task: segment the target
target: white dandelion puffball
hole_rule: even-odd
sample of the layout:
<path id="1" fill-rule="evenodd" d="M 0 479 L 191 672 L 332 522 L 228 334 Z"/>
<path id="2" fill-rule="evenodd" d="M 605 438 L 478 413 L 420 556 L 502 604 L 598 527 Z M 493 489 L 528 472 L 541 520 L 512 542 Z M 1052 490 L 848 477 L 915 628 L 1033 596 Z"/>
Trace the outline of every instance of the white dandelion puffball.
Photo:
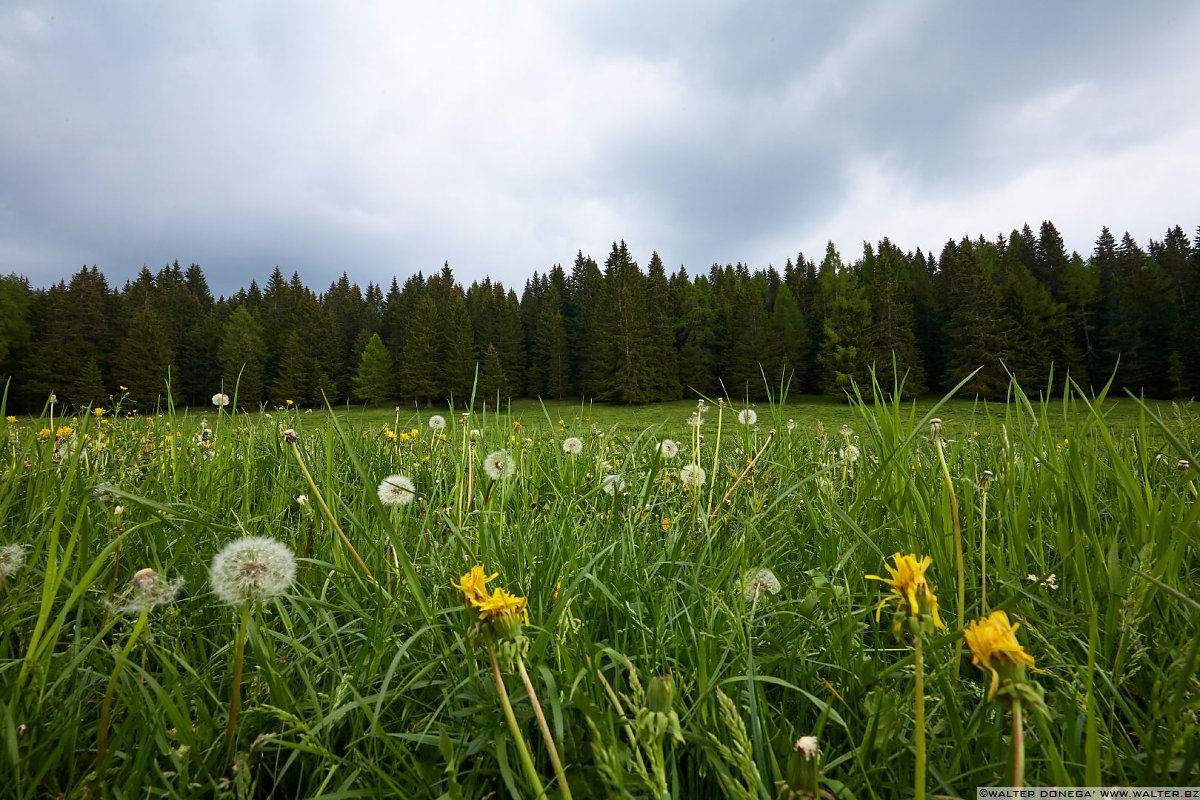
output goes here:
<path id="1" fill-rule="evenodd" d="M 16 544 L 7 545 L 0 548 L 0 578 L 6 578 L 11 576 L 21 569 L 24 565 L 26 561 L 26 554 L 23 546 Z"/>
<path id="2" fill-rule="evenodd" d="M 680 479 L 685 485 L 698 488 L 704 484 L 706 480 L 706 474 L 704 469 L 698 465 L 690 464 L 683 467 L 680 471 Z"/>
<path id="3" fill-rule="evenodd" d="M 611 496 L 619 491 L 623 491 L 625 487 L 625 480 L 621 475 L 615 474 L 608 474 L 602 480 L 602 487 L 605 493 Z"/>
<path id="4" fill-rule="evenodd" d="M 849 463 L 856 462 L 860 456 L 860 449 L 855 445 L 849 444 L 839 450 L 842 459 Z"/>
<path id="5" fill-rule="evenodd" d="M 411 479 L 404 475 L 396 474 L 387 477 L 379 484 L 378 495 L 381 502 L 386 506 L 403 506 L 412 502 L 415 497 L 415 485 Z"/>
<path id="6" fill-rule="evenodd" d="M 673 459 L 678 455 L 679 447 L 677 443 L 670 439 L 665 439 L 658 445 L 658 451 L 661 457 L 665 459 Z"/>
<path id="7" fill-rule="evenodd" d="M 703 419 L 701 415 L 697 413 L 693 412 L 690 416 L 688 420 L 688 424 L 692 427 L 700 427 L 703 423 Z"/>
<path id="8" fill-rule="evenodd" d="M 442 431 L 446 426 L 446 421 L 444 417 L 440 415 L 432 415 L 428 421 L 428 426 L 435 431 Z"/>
<path id="9" fill-rule="evenodd" d="M 757 414 L 755 410 L 747 408 L 739 412 L 738 417 L 739 424 L 747 425 L 754 425 L 757 421 Z"/>
<path id="10" fill-rule="evenodd" d="M 563 441 L 562 446 L 563 452 L 570 455 L 577 455 L 581 453 L 583 449 L 583 443 L 581 439 L 577 437 L 569 437 Z"/>
<path id="11" fill-rule="evenodd" d="M 169 581 L 150 568 L 144 568 L 136 573 L 130 583 L 130 592 L 125 603 L 116 607 L 117 612 L 130 615 L 137 615 L 144 611 L 149 611 L 158 606 L 171 602 L 178 594 L 184 583 L 182 576 Z"/>
<path id="12" fill-rule="evenodd" d="M 817 736 L 801 736 L 795 743 L 794 749 L 804 757 L 810 759 L 815 758 L 819 751 Z"/>
<path id="13" fill-rule="evenodd" d="M 486 456 L 483 466 L 486 473 L 493 481 L 511 477 L 516 473 L 516 464 L 512 457 L 505 451 L 495 451 Z"/>
<path id="14" fill-rule="evenodd" d="M 227 406 L 230 404 L 230 400 L 229 396 L 223 393 L 217 393 L 212 396 L 211 400 L 213 405 L 222 408 Z"/>
<path id="15" fill-rule="evenodd" d="M 787 430 L 792 431 L 797 427 L 797 422 L 793 419 L 789 418 L 787 422 Z"/>
<path id="16" fill-rule="evenodd" d="M 272 538 L 261 536 L 248 536 L 231 542 L 215 556 L 210 568 L 210 581 L 213 590 L 224 604 L 235 605 L 246 603 L 260 603 L 284 593 L 292 583 L 296 570 L 295 556 L 287 546 Z"/>
<path id="17" fill-rule="evenodd" d="M 743 594 L 746 602 L 752 603 L 759 599 L 762 595 L 768 593 L 772 595 L 777 594 L 781 591 L 781 584 L 773 571 L 768 568 L 761 568 L 746 574 L 743 583 L 744 587 Z"/>

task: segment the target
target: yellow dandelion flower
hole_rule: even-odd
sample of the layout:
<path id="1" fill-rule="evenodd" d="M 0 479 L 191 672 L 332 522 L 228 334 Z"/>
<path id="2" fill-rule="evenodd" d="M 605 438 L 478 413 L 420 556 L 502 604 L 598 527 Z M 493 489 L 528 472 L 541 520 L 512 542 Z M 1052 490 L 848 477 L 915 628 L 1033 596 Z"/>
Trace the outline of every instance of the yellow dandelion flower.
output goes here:
<path id="1" fill-rule="evenodd" d="M 107 409 L 98 407 L 97 408 L 93 408 L 91 413 L 98 418 L 103 417 L 107 413 Z"/>
<path id="2" fill-rule="evenodd" d="M 120 391 L 128 391 L 128 387 L 122 385 L 118 387 Z"/>
<path id="3" fill-rule="evenodd" d="M 61 438 L 68 437 L 74 434 L 74 428 L 70 426 L 60 426 L 55 433 L 56 438 Z"/>
<path id="4" fill-rule="evenodd" d="M 519 617 L 528 625 L 527 597 L 515 596 L 500 586 L 491 595 L 474 606 L 480 613 L 480 621 L 495 621 Z"/>
<path id="5" fill-rule="evenodd" d="M 671 524 L 671 520 L 667 517 L 662 517 L 660 524 L 661 530 L 664 532 L 668 532 L 670 528 Z"/>
<path id="6" fill-rule="evenodd" d="M 418 438 L 419 434 L 419 430 L 414 427 L 410 429 L 409 434 L 410 438 Z"/>
<path id="7" fill-rule="evenodd" d="M 459 584 L 451 581 L 451 585 L 463 593 L 465 602 L 470 605 L 477 606 L 489 597 L 490 593 L 487 588 L 487 583 L 496 578 L 498 573 L 486 575 L 483 565 L 475 565 L 466 573 L 461 576 Z"/>
<path id="8" fill-rule="evenodd" d="M 14 424 L 18 422 L 18 417 L 11 415 L 9 415 L 4 418 L 8 424 Z"/>
<path id="9" fill-rule="evenodd" d="M 52 431 L 48 428 L 42 428 L 38 433 L 38 438 L 45 439 L 49 437 Z"/>
<path id="10" fill-rule="evenodd" d="M 868 574 L 866 578 L 884 582 L 890 587 L 891 593 L 879 603 L 876 609 L 876 618 L 878 622 L 883 607 L 894 602 L 898 608 L 910 616 L 918 616 L 923 613 L 929 613 L 936 627 L 945 629 L 945 624 L 940 620 L 936 595 L 926 580 L 925 573 L 932 564 L 932 558 L 928 556 L 918 558 L 915 554 L 903 555 L 897 552 L 891 557 L 895 566 L 884 564 L 891 576 L 887 578 Z"/>
<path id="11" fill-rule="evenodd" d="M 988 700 L 992 700 L 998 688 L 1000 675 L 997 667 L 1010 671 L 1022 666 L 1035 667 L 1034 659 L 1028 654 L 1017 640 L 1015 634 L 1020 625 L 1011 623 L 1004 611 L 998 609 L 985 618 L 971 622 L 964 631 L 964 638 L 973 655 L 972 664 L 991 673 L 991 679 Z"/>

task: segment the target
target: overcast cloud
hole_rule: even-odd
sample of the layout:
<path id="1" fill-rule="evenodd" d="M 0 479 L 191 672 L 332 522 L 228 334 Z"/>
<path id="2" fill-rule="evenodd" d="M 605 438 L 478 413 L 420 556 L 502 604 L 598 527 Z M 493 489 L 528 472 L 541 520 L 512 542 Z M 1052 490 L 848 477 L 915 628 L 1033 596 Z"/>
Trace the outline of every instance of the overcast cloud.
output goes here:
<path id="1" fill-rule="evenodd" d="M 799 251 L 818 260 L 830 238 L 849 257 L 885 235 L 905 249 L 939 250 L 945 240 L 1054 220 L 1069 246 L 1087 255 L 1104 224 L 1146 243 L 1177 223 L 1193 234 L 1200 218 L 1200 106 L 1194 99 L 1200 64 L 1200 5 L 1183 2 L 677 2 L 617 3 L 12 2 L 0 10 L 0 272 L 25 274 L 40 287 L 94 263 L 118 286 L 144 266 L 199 262 L 219 295 L 265 278 L 275 265 L 320 291 L 345 270 L 360 286 L 450 264 L 464 283 L 489 275 L 519 290 L 527 277 L 585 252 L 603 262 L 613 240 L 624 239 L 643 265 L 656 249 L 669 267 L 701 272 L 714 262 L 780 266 Z"/>

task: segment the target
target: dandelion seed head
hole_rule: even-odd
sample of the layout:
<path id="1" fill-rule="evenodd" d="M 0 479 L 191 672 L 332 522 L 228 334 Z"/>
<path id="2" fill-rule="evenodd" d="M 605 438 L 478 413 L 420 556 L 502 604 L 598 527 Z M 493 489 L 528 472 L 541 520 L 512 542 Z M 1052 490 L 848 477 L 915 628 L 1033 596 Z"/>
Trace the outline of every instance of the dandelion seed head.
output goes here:
<path id="1" fill-rule="evenodd" d="M 272 538 L 261 536 L 247 536 L 229 543 L 214 558 L 210 568 L 210 583 L 215 594 L 226 604 L 260 603 L 284 593 L 294 580 L 296 568 L 295 557 L 287 546 Z"/>
<path id="2" fill-rule="evenodd" d="M 795 743 L 794 750 L 809 759 L 815 758 L 819 751 L 817 736 L 801 736 Z"/>
<path id="3" fill-rule="evenodd" d="M 428 426 L 435 431 L 442 431 L 446 426 L 446 421 L 444 417 L 440 415 L 432 415 L 428 421 Z"/>
<path id="4" fill-rule="evenodd" d="M 229 396 L 223 393 L 217 393 L 212 396 L 211 401 L 214 406 L 221 408 L 228 406 L 231 402 Z"/>
<path id="5" fill-rule="evenodd" d="M 762 568 L 749 572 L 743 577 L 743 595 L 747 603 L 755 603 L 765 592 L 774 595 L 781 591 L 781 584 L 773 571 L 768 568 Z"/>
<path id="6" fill-rule="evenodd" d="M 673 459 L 678 455 L 679 447 L 677 443 L 670 439 L 665 439 L 658 445 L 658 451 L 661 457 L 665 459 Z"/>
<path id="7" fill-rule="evenodd" d="M 849 463 L 853 463 L 857 461 L 861 454 L 859 448 L 853 444 L 849 444 L 840 449 L 840 455 L 842 459 Z"/>
<path id="8" fill-rule="evenodd" d="M 295 444 L 298 440 L 298 434 L 294 429 L 288 428 L 282 432 L 283 441 L 287 444 Z"/>
<path id="9" fill-rule="evenodd" d="M 150 568 L 144 568 L 136 573 L 131 580 L 125 603 L 114 607 L 120 614 L 137 615 L 173 601 L 185 583 L 181 576 L 169 581 Z"/>
<path id="10" fill-rule="evenodd" d="M 738 419 L 739 423 L 749 426 L 756 424 L 757 420 L 757 414 L 755 410 L 747 408 L 742 410 L 738 414 Z"/>
<path id="11" fill-rule="evenodd" d="M 577 455 L 581 453 L 583 449 L 583 441 L 577 437 L 569 437 L 563 441 L 562 446 L 563 452 L 570 455 Z"/>
<path id="12" fill-rule="evenodd" d="M 0 547 L 0 577 L 7 578 L 11 576 L 20 570 L 26 562 L 26 555 L 24 547 L 18 544 L 12 544 Z"/>
<path id="13" fill-rule="evenodd" d="M 483 466 L 486 473 L 493 481 L 511 477 L 516 473 L 516 464 L 512 457 L 505 451 L 494 451 L 485 458 Z"/>
<path id="14" fill-rule="evenodd" d="M 706 478 L 706 474 L 704 469 L 698 465 L 693 464 L 689 464 L 680 469 L 680 478 L 684 485 L 697 488 L 705 484 Z"/>
<path id="15" fill-rule="evenodd" d="M 615 474 L 608 474 L 602 480 L 602 487 L 605 493 L 611 496 L 619 491 L 623 491 L 625 487 L 625 480 L 621 475 Z"/>
<path id="16" fill-rule="evenodd" d="M 797 425 L 796 421 L 790 417 L 787 421 L 787 430 L 791 431 L 795 429 Z"/>
<path id="17" fill-rule="evenodd" d="M 396 474 L 384 478 L 379 485 L 378 494 L 380 501 L 386 506 L 403 506 L 411 503 L 415 496 L 415 485 L 411 479 L 404 475 Z"/>

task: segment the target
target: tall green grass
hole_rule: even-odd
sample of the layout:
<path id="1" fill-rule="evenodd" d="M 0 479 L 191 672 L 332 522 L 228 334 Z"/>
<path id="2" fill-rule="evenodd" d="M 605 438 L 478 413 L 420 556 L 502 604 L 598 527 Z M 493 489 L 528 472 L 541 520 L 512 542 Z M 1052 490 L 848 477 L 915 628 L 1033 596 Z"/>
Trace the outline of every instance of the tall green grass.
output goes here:
<path id="1" fill-rule="evenodd" d="M 426 426 L 427 412 L 198 414 L 172 409 L 156 417 L 83 414 L 63 421 L 74 433 L 39 436 L 49 417 L 3 424 L 0 544 L 22 544 L 29 561 L 0 588 L 0 776 L 0 795 L 11 797 L 435 797 L 530 796 L 483 651 L 451 581 L 478 562 L 530 602 L 528 665 L 576 797 L 654 796 L 638 772 L 634 705 L 654 676 L 672 675 L 683 742 L 663 746 L 668 792 L 673 797 L 775 797 L 796 738 L 818 735 L 826 791 L 861 798 L 904 796 L 913 786 L 912 653 L 874 619 L 880 584 L 866 580 L 894 552 L 928 554 L 948 630 L 925 642 L 929 793 L 968 796 L 976 785 L 1007 785 L 1011 747 L 1002 709 L 985 702 L 986 676 L 961 652 L 951 508 L 927 421 L 939 416 L 963 534 L 966 617 L 982 617 L 980 510 L 986 508 L 987 605 L 1016 619 L 1054 717 L 1029 723 L 1027 777 L 1031 784 L 1200 785 L 1200 631 L 1196 419 L 1192 406 L 1148 405 L 1070 392 L 1041 403 L 1014 388 L 1009 403 L 903 403 L 877 391 L 856 406 L 762 403 L 755 427 L 737 424 L 738 403 L 708 403 L 697 454 L 686 403 L 625 411 L 564 403 L 448 412 L 444 440 Z M 296 584 L 250 619 L 235 759 L 227 761 L 224 740 L 238 609 L 220 605 L 207 586 L 207 565 L 224 544 L 241 535 L 266 535 L 287 543 L 301 559 Z M 116 678 L 107 759 L 97 775 L 95 750 L 102 697 L 137 622 L 111 606 L 143 566 L 187 580 L 179 600 L 152 613 Z M 511 675 L 506 678 L 517 716 L 550 795 L 554 776 L 529 703 Z M 360 569 L 334 531 L 280 433 L 289 427 L 314 483 L 370 573 Z M 411 476 L 420 495 L 413 505 L 388 509 L 376 497 L 378 483 L 393 472 Z M 764 566 L 780 577 L 782 592 L 747 602 L 743 577 Z M 481 457 L 500 448 L 515 456 L 518 474 L 494 485 L 481 468 Z M 683 487 L 678 469 L 694 460 L 708 472 L 700 490 Z M 656 449 L 669 436 L 683 449 L 669 462 Z M 580 456 L 562 452 L 567 435 L 584 439 Z M 622 475 L 623 489 L 605 492 L 606 475 Z"/>

